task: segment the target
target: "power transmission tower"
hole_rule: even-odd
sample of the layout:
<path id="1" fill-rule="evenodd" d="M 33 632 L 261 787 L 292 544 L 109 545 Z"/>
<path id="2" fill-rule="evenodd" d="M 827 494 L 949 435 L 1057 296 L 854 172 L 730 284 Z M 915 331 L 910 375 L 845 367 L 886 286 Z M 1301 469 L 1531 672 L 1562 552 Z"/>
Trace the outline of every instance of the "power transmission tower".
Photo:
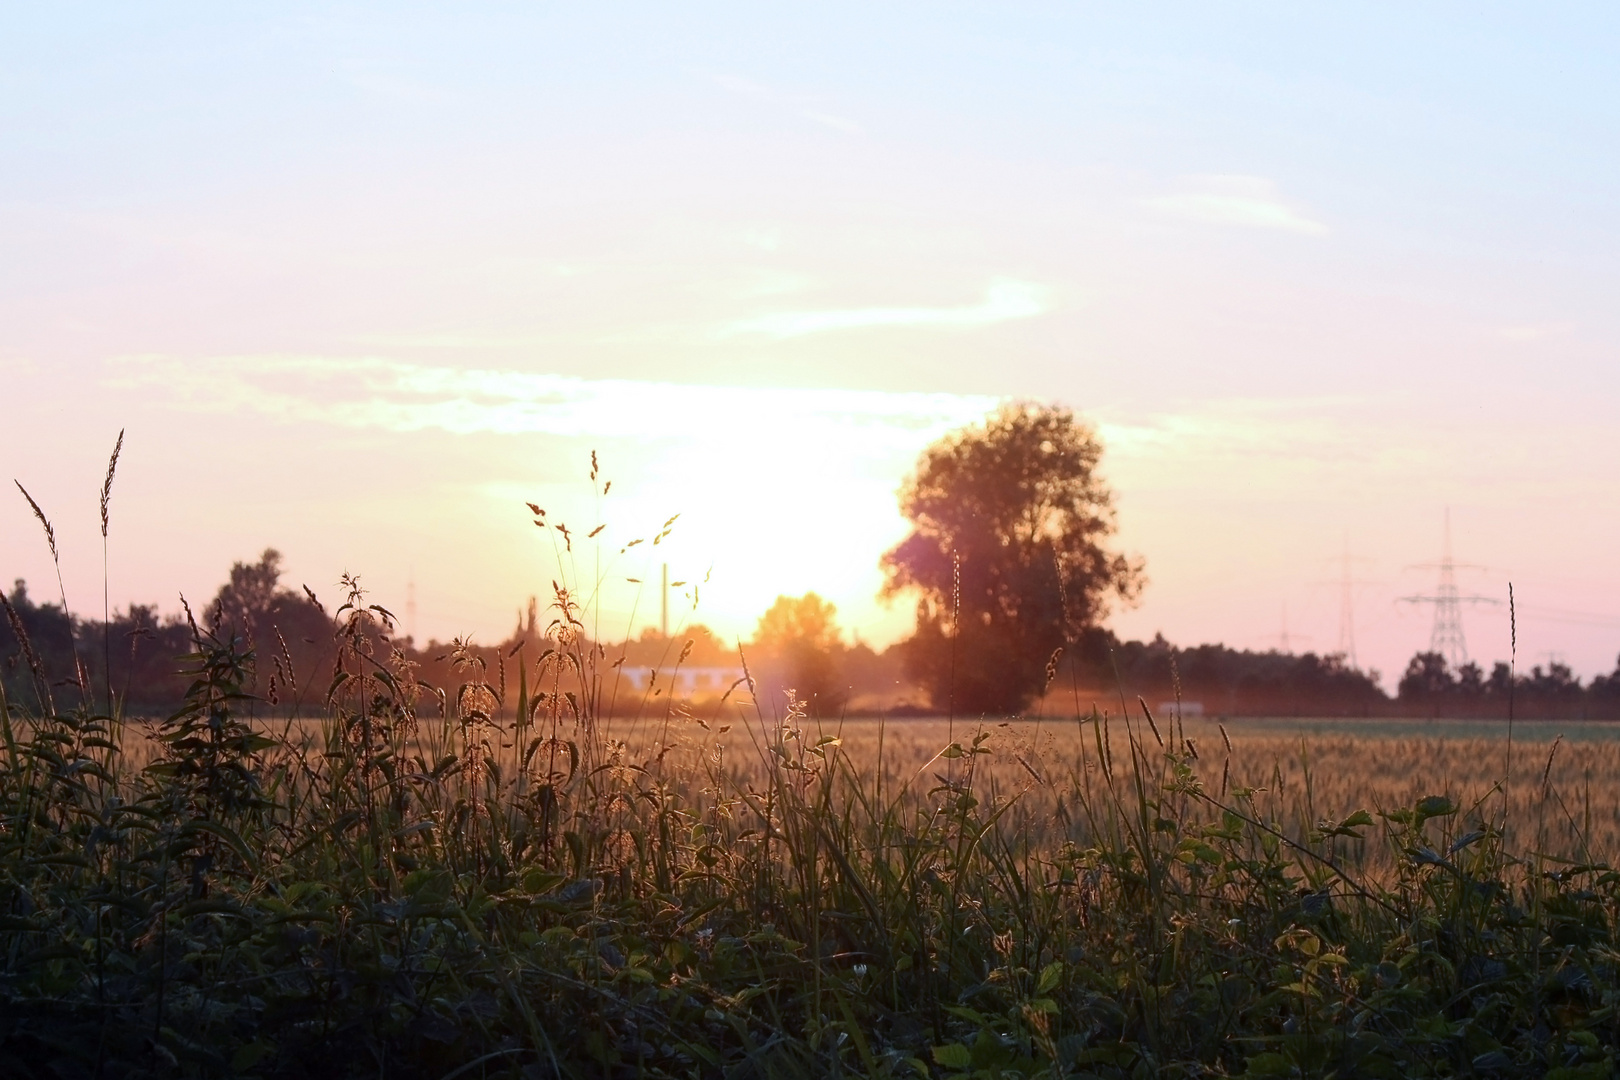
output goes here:
<path id="1" fill-rule="evenodd" d="M 1264 640 L 1278 642 L 1278 652 L 1292 656 L 1293 650 L 1293 644 L 1297 641 L 1310 641 L 1310 636 L 1290 632 L 1288 627 L 1287 606 L 1285 602 L 1281 608 L 1281 624 L 1280 633 L 1275 635 L 1268 635 Z"/>
<path id="2" fill-rule="evenodd" d="M 1346 540 L 1342 562 L 1339 629 L 1338 634 L 1338 650 L 1353 670 L 1358 667 L 1356 654 L 1354 624 L 1353 597 L 1353 581 L 1351 576 L 1350 555 Z"/>
<path id="3" fill-rule="evenodd" d="M 1337 653 L 1342 656 L 1351 669 L 1359 670 L 1356 648 L 1355 631 L 1355 592 L 1357 588 L 1384 583 L 1377 581 L 1359 578 L 1354 575 L 1354 563 L 1369 563 L 1374 560 L 1352 555 L 1346 533 L 1342 554 L 1323 560 L 1338 566 L 1340 573 L 1336 578 L 1314 582 L 1315 586 L 1331 586 L 1339 591 L 1339 616 Z"/>
<path id="4" fill-rule="evenodd" d="M 1337 581 L 1326 583 L 1337 585 L 1340 595 L 1340 607 L 1337 652 L 1343 656 L 1351 669 L 1359 670 L 1355 639 L 1354 593 L 1357 587 L 1378 584 L 1374 581 L 1356 578 L 1353 572 L 1353 563 L 1368 563 L 1369 559 L 1355 557 L 1351 553 L 1347 533 L 1341 556 L 1336 560 L 1340 565 L 1340 575 Z"/>
<path id="5" fill-rule="evenodd" d="M 1438 583 L 1433 594 L 1402 597 L 1402 602 L 1434 605 L 1434 617 L 1429 651 L 1441 655 L 1454 671 L 1469 661 L 1462 619 L 1462 605 L 1467 604 L 1499 604 L 1498 600 L 1485 596 L 1461 594 L 1456 582 L 1455 569 L 1485 569 L 1477 565 L 1456 563 L 1452 557 L 1449 508 L 1445 511 L 1442 554 L 1439 563 L 1421 564 L 1418 568 L 1438 570 Z"/>

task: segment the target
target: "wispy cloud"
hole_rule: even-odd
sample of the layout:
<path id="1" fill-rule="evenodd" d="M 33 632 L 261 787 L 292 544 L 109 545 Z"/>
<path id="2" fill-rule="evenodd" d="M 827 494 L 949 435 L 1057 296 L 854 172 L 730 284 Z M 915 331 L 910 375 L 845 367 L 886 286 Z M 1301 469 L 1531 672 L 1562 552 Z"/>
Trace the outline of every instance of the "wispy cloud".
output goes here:
<path id="1" fill-rule="evenodd" d="M 1317 235 L 1327 233 L 1328 227 L 1278 195 L 1274 182 L 1261 177 L 1243 176 L 1204 176 L 1189 178 L 1181 192 L 1144 200 L 1144 204 L 1156 210 L 1190 220 L 1211 224 L 1270 229 Z"/>
<path id="2" fill-rule="evenodd" d="M 758 334 L 776 338 L 789 338 L 824 332 L 889 327 L 970 328 L 1039 315 L 1045 312 L 1044 290 L 1032 284 L 1014 281 L 998 281 L 988 288 L 982 301 L 976 304 L 950 307 L 874 307 L 774 313 L 734 322 L 723 328 L 722 335 Z"/>
<path id="3" fill-rule="evenodd" d="M 159 390 L 176 406 L 210 411 L 241 410 L 288 420 L 408 432 L 436 429 L 458 434 L 484 433 L 715 440 L 743 446 L 757 437 L 837 436 L 859 428 L 865 437 L 888 431 L 910 443 L 921 433 L 945 430 L 982 417 L 1000 401 L 988 396 L 833 389 L 727 387 L 616 379 L 589 379 L 555 374 L 406 363 L 389 359 L 306 356 L 245 356 L 198 360 L 143 356 L 113 361 L 111 381 L 117 386 Z"/>
<path id="4" fill-rule="evenodd" d="M 786 93 L 755 81 L 731 74 L 719 73 L 706 73 L 706 77 L 715 85 L 735 95 L 793 111 L 801 118 L 826 127 L 849 133 L 862 133 L 863 128 L 854 121 L 829 111 L 823 106 L 818 96 Z"/>
<path id="5" fill-rule="evenodd" d="M 346 339 L 356 345 L 373 348 L 402 349 L 502 350 L 544 347 L 555 343 L 555 338 L 539 333 L 523 334 L 489 334 L 445 332 L 409 334 L 357 334 Z"/>
<path id="6" fill-rule="evenodd" d="M 1107 411 L 1099 424 L 1112 453 L 1135 460 L 1154 460 L 1175 464 L 1226 462 L 1235 457 L 1311 467 L 1324 462 L 1341 462 L 1350 458 L 1365 459 L 1378 449 L 1361 435 L 1351 420 L 1367 403 L 1355 396 L 1334 397 L 1270 399 L 1222 398 L 1168 409 L 1128 414 Z"/>

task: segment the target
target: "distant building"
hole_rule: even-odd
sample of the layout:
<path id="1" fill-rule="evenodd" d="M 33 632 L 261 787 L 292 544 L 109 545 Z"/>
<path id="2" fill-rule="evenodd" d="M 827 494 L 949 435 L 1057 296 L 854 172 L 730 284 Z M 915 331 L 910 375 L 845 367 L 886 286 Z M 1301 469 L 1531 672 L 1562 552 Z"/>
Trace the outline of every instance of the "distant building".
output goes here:
<path id="1" fill-rule="evenodd" d="M 685 666 L 673 669 L 664 669 L 642 666 L 620 668 L 622 676 L 631 688 L 641 692 L 648 692 L 655 688 L 662 688 L 676 696 L 721 696 L 746 677 L 741 666 Z"/>

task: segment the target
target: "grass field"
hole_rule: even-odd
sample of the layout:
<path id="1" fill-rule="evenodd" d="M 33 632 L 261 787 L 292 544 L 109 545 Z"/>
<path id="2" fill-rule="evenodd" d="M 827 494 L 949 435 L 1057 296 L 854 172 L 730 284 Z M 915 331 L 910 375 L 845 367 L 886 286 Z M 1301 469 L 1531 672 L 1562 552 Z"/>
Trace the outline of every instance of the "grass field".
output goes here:
<path id="1" fill-rule="evenodd" d="M 520 676 L 510 721 L 475 666 L 436 703 L 419 695 L 397 660 L 375 656 L 370 616 L 357 604 L 334 627 L 342 660 L 321 721 L 274 721 L 248 691 L 254 662 L 233 642 L 199 632 L 187 708 L 166 723 L 144 727 L 83 713 L 42 717 L 0 702 L 0 1067 L 17 1076 L 1458 1076 L 1609 1076 L 1616 1058 L 1615 779 L 1620 750 L 1597 729 L 1556 744 L 1546 727 L 1516 729 L 1516 744 L 1469 729 L 1230 725 L 1116 714 L 1004 723 L 845 720 L 840 726 L 739 711 L 608 724 L 563 686 L 600 656 L 562 621 L 554 651 Z"/>
<path id="2" fill-rule="evenodd" d="M 1505 723 L 1456 721 L 1310 720 L 1187 720 L 1176 728 L 1186 741 L 1191 769 L 1211 793 L 1249 788 L 1271 818 L 1288 824 L 1290 837 L 1301 838 L 1322 818 L 1340 818 L 1360 808 L 1380 812 L 1410 806 L 1428 794 L 1441 793 L 1496 818 L 1508 844 L 1588 861 L 1611 860 L 1620 849 L 1620 725 L 1581 722 L 1516 724 L 1511 748 Z M 993 754 L 978 776 L 999 797 L 1016 797 L 1033 819 L 1045 819 L 1056 797 L 1071 783 L 1097 780 L 1099 766 L 1092 720 L 1068 718 L 983 723 Z M 840 735 L 846 751 L 858 760 L 875 760 L 880 725 L 896 779 L 955 739 L 970 738 L 981 727 L 972 721 L 855 719 L 821 726 Z M 1107 725 L 1114 754 L 1124 754 L 1133 734 L 1155 750 L 1162 750 L 1138 709 L 1132 727 L 1116 720 Z M 1386 847 L 1356 848 L 1356 856 L 1385 864 Z"/>

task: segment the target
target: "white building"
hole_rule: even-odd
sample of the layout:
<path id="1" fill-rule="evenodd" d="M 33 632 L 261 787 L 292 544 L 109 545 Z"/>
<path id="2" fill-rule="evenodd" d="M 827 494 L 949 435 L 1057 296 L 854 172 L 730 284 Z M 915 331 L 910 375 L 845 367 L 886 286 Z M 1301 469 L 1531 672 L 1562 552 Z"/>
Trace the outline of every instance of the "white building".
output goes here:
<path id="1" fill-rule="evenodd" d="M 746 677 L 741 666 L 685 666 L 667 669 L 627 666 L 621 669 L 622 677 L 631 688 L 641 692 L 648 692 L 656 687 L 680 697 L 707 696 L 721 696 Z"/>

